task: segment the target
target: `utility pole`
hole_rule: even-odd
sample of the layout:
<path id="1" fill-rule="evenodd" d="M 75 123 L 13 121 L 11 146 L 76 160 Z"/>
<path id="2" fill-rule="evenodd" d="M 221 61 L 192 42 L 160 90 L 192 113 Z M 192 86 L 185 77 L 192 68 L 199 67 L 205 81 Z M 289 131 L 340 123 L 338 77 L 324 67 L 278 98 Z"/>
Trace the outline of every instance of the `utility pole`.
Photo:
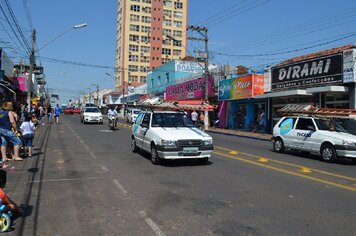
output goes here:
<path id="1" fill-rule="evenodd" d="M 31 106 L 31 91 L 32 79 L 32 75 L 34 70 L 35 58 L 35 47 L 36 33 L 35 28 L 32 33 L 32 48 L 30 54 L 30 66 L 28 78 L 27 83 L 27 99 L 28 107 L 30 110 Z"/>
<path id="2" fill-rule="evenodd" d="M 97 97 L 96 95 L 97 99 L 96 97 L 97 103 L 97 107 L 99 107 L 99 86 L 97 83 L 96 87 Z"/>
<path id="3" fill-rule="evenodd" d="M 205 100 L 208 104 L 209 102 L 209 65 L 208 58 L 209 60 L 208 43 L 208 30 L 206 27 L 194 26 L 188 26 L 188 29 L 194 31 L 198 32 L 202 37 L 203 38 L 190 37 L 186 38 L 189 40 L 202 41 L 205 43 L 204 62 L 204 67 L 205 87 Z M 204 115 L 205 117 L 204 124 L 205 122 L 205 129 L 208 129 L 209 125 L 208 112 L 208 110 L 206 110 Z"/>

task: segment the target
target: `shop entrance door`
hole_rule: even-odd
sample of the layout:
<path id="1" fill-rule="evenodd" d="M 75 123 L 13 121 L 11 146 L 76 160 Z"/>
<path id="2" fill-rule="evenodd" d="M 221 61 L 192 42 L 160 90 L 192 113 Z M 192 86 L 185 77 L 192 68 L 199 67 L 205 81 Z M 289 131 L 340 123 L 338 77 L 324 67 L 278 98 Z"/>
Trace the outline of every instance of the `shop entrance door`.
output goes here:
<path id="1" fill-rule="evenodd" d="M 245 125 L 247 113 L 247 104 L 238 104 L 237 107 L 237 113 L 235 119 L 236 129 L 245 129 Z"/>

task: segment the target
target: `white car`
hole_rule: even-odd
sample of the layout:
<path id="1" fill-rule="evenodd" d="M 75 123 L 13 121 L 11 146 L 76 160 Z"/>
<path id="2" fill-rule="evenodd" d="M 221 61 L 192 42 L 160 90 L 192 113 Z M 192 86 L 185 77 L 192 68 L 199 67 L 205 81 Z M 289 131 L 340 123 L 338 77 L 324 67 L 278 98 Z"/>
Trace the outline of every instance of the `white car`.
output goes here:
<path id="1" fill-rule="evenodd" d="M 103 119 L 102 114 L 100 109 L 96 107 L 85 107 L 82 111 L 80 115 L 81 121 L 81 123 L 98 123 L 103 124 Z"/>
<path id="2" fill-rule="evenodd" d="M 197 158 L 202 163 L 206 163 L 209 159 L 214 149 L 212 137 L 194 126 L 192 122 L 184 112 L 168 111 L 146 111 L 139 114 L 132 128 L 132 143 L 131 147 L 133 152 L 136 152 L 139 148 L 151 154 L 151 160 L 153 164 L 159 164 L 162 159 L 186 159 Z"/>
<path id="3" fill-rule="evenodd" d="M 131 109 L 133 110 L 129 110 L 127 116 L 127 123 L 135 123 L 136 120 L 138 115 L 141 111 L 142 110 L 136 109 Z"/>
<path id="4" fill-rule="evenodd" d="M 289 117 L 283 117 L 275 126 L 273 130 L 273 136 L 272 138 L 274 151 L 279 152 L 283 152 L 287 148 L 300 151 L 320 154 L 322 160 L 328 162 L 335 162 L 339 157 L 356 158 L 356 136 L 349 133 L 339 123 L 332 119 L 300 116 L 291 116 Z"/>

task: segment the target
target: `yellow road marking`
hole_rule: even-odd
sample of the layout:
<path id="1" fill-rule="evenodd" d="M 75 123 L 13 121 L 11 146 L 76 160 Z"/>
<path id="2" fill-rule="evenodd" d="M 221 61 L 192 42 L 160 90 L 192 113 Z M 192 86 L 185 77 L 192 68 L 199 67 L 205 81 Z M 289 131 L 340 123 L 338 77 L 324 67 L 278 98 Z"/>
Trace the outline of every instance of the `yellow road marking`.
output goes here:
<path id="1" fill-rule="evenodd" d="M 309 168 L 311 171 L 327 175 L 336 177 L 353 181 L 356 181 L 356 178 L 354 178 L 346 176 L 336 174 L 319 170 L 311 168 Z M 303 166 L 302 166 L 286 162 L 271 159 L 267 159 L 271 162 L 272 162 L 289 166 L 300 168 L 305 167 Z M 260 159 L 261 158 L 266 158 L 264 157 L 247 153 L 241 152 L 238 153 L 240 154 L 256 158 Z M 218 146 L 214 146 L 214 148 L 216 148 L 224 150 L 229 152 L 232 149 L 228 149 L 223 147 Z"/>
<path id="2" fill-rule="evenodd" d="M 227 154 L 214 151 L 215 154 L 219 155 L 233 159 L 240 160 L 240 161 L 255 165 L 262 167 L 263 167 L 277 171 L 288 174 L 304 178 L 318 182 L 330 185 L 344 189 L 352 191 L 356 191 L 356 188 L 345 185 L 340 184 L 317 178 L 305 175 L 290 171 L 271 166 L 261 163 L 250 160 L 235 156 L 229 155 Z"/>

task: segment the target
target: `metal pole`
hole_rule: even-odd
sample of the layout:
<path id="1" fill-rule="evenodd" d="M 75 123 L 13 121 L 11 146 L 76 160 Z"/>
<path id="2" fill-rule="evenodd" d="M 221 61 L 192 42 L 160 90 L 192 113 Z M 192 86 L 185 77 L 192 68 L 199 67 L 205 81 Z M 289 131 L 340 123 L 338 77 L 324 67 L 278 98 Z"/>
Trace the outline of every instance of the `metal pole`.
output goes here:
<path id="1" fill-rule="evenodd" d="M 35 28 L 32 33 L 32 47 L 30 55 L 30 65 L 28 78 L 27 83 L 27 98 L 28 108 L 30 111 L 31 107 L 31 94 L 32 76 L 34 68 L 35 60 L 35 44 L 36 36 L 35 38 L 36 33 Z"/>
<path id="2" fill-rule="evenodd" d="M 208 66 L 209 66 L 208 60 L 209 56 L 208 47 L 208 29 L 206 28 L 204 28 L 205 36 L 204 42 L 205 42 L 205 80 L 205 100 L 208 104 L 209 102 L 209 70 Z M 205 130 L 209 128 L 209 114 L 207 109 L 205 112 L 205 121 L 204 119 L 205 126 Z"/>

